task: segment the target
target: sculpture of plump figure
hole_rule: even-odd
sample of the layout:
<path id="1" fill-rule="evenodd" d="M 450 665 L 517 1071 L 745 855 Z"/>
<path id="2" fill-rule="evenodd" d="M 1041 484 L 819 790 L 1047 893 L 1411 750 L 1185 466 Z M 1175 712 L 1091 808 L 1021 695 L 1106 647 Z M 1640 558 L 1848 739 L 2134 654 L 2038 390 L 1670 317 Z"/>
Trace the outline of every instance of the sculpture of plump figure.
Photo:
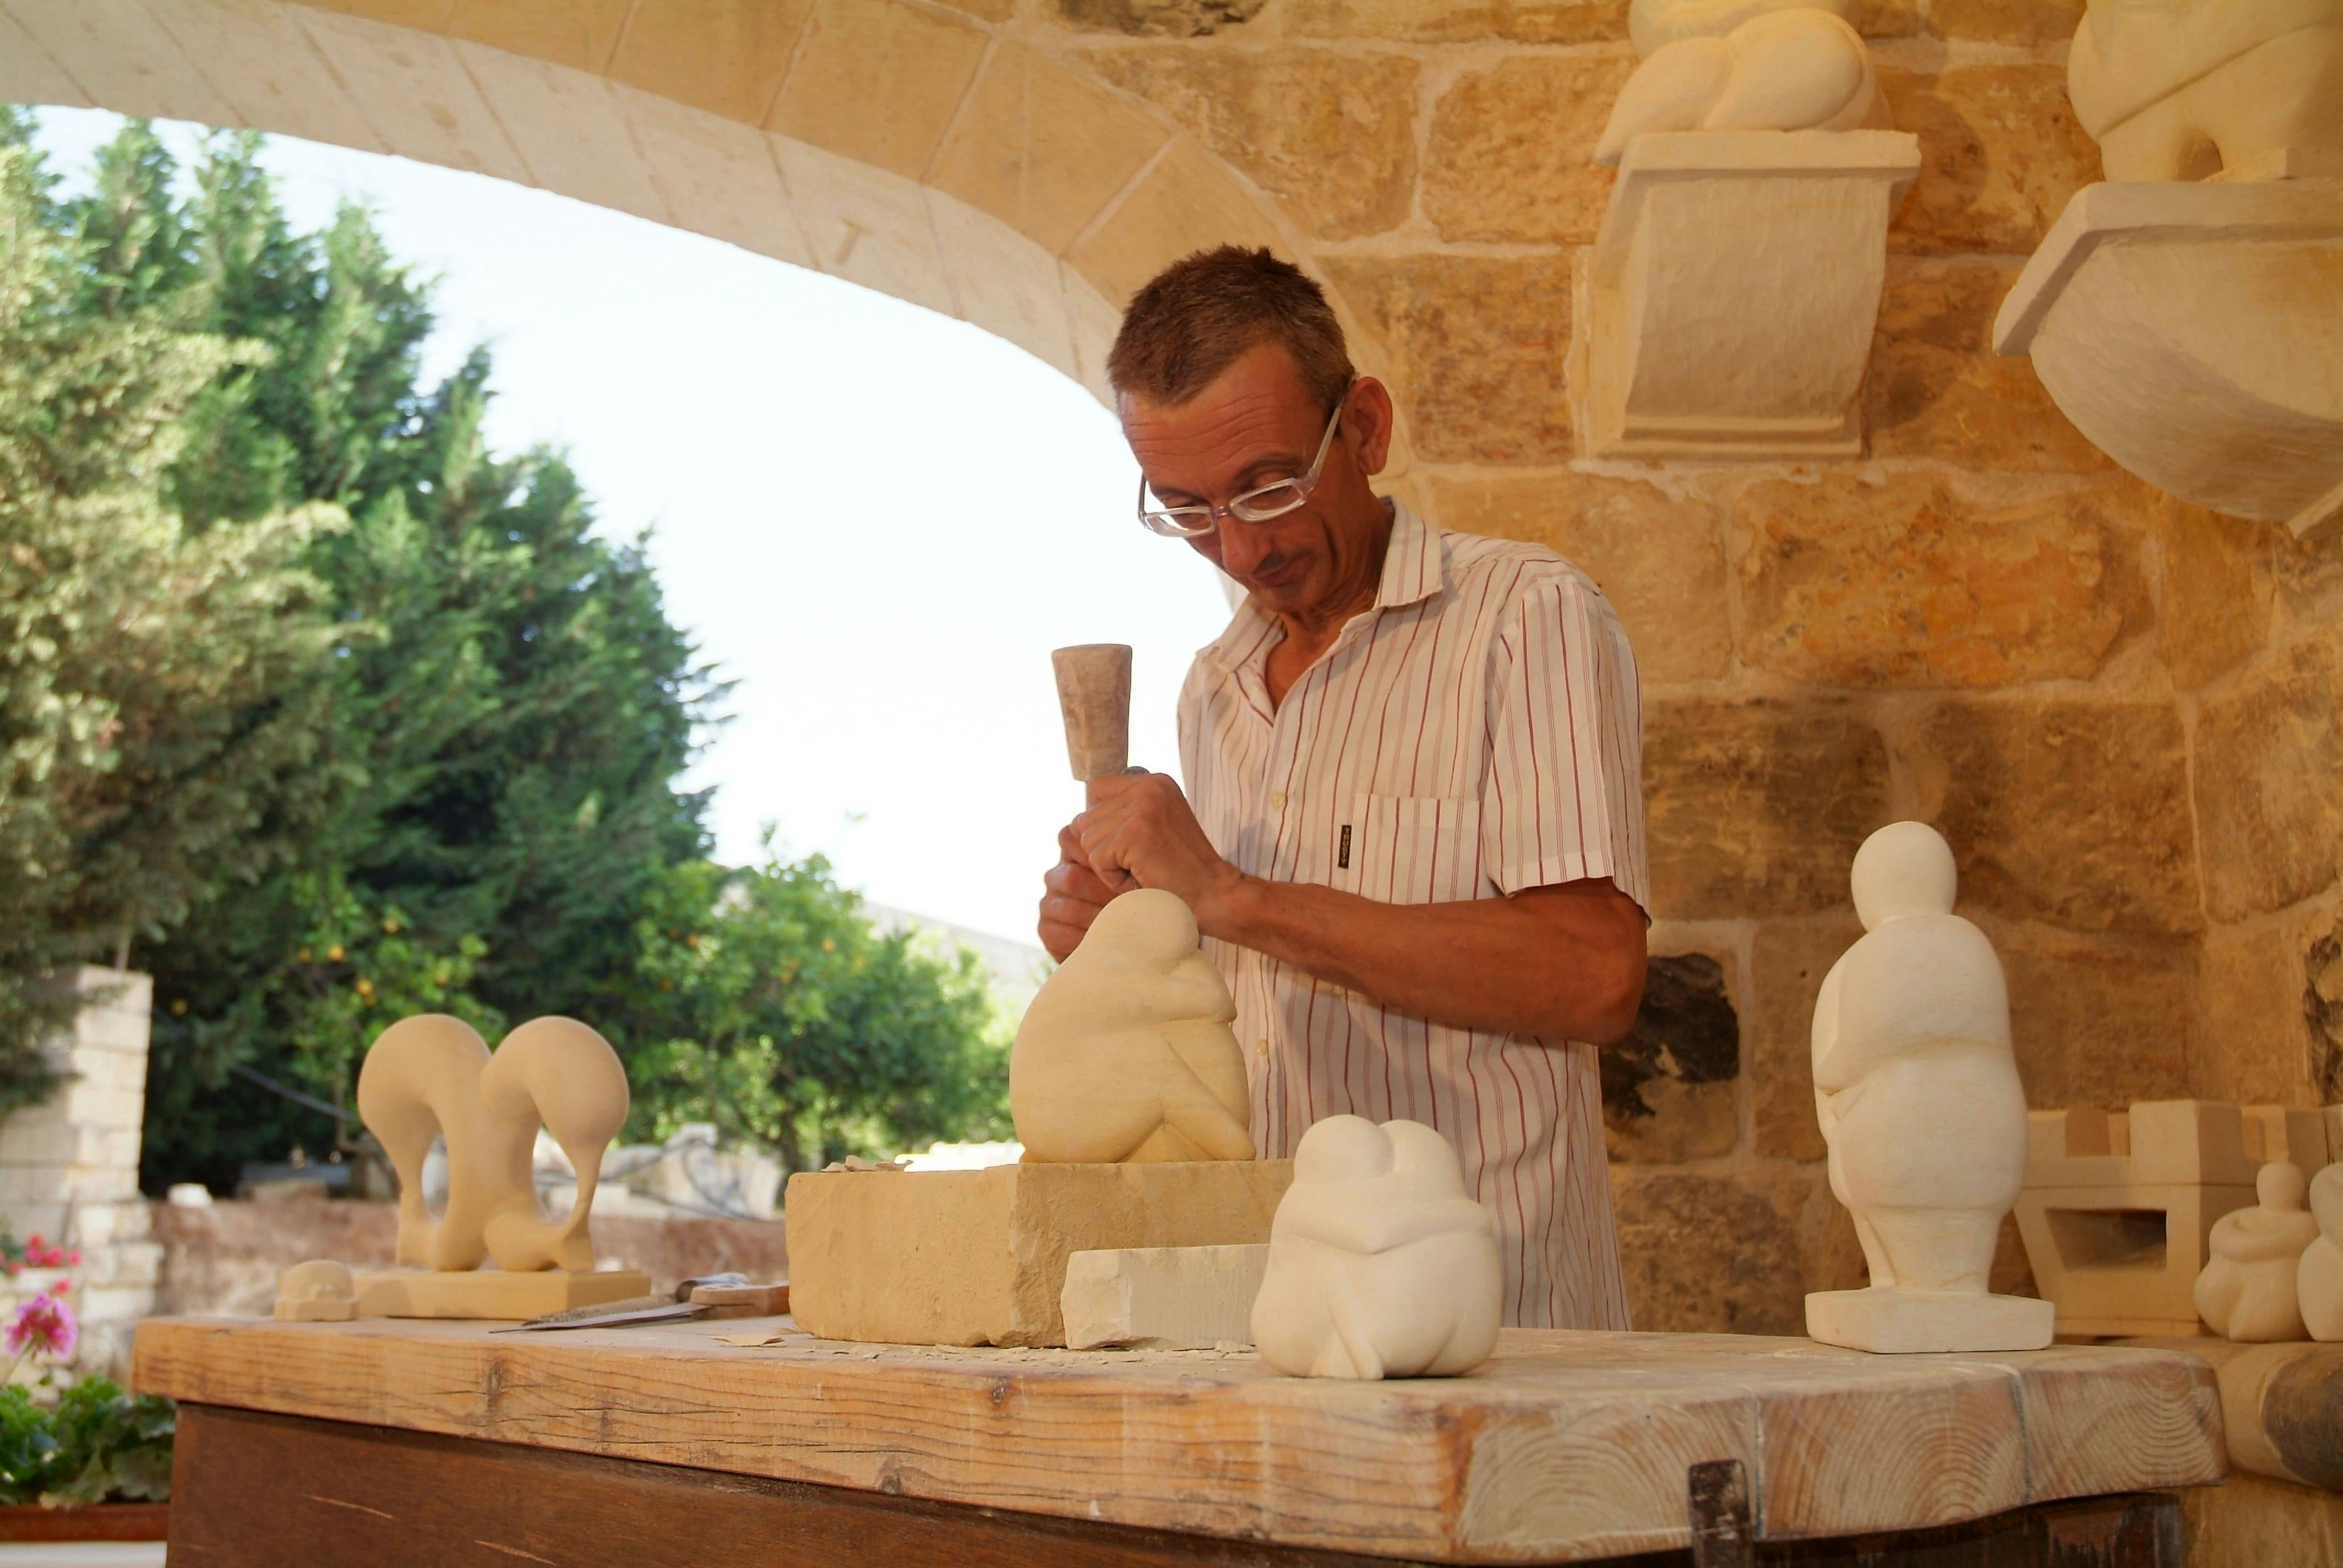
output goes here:
<path id="1" fill-rule="evenodd" d="M 1075 950 L 1035 995 L 1016 1036 L 1011 1060 L 1011 1108 L 1026 1160 L 1042 1162 L 1114 1162 L 1252 1159 L 1245 1064 L 1230 1028 L 1235 1008 L 1220 973 L 1202 953 L 1194 916 L 1176 895 L 1141 888 L 1110 900 Z"/>
<path id="2" fill-rule="evenodd" d="M 1406 1120 L 1378 1124 L 1343 1114 L 1313 1123 L 1296 1148 L 1294 1178 L 1273 1218 L 1267 1268 L 1251 1315 L 1254 1342 L 1265 1363 L 1285 1375 L 1367 1380 L 1463 1374 L 1483 1362 L 1494 1348 L 1502 1309 L 1502 1269 L 1487 1212 L 1465 1193 L 1456 1154 L 1433 1128 Z"/>
<path id="3" fill-rule="evenodd" d="M 2208 1240 L 2209 1260 L 2195 1282 L 2194 1299 L 2199 1315 L 2215 1334 L 2241 1343 L 2298 1341 L 2308 1337 L 2298 1296 L 2298 1271 L 2307 1249 L 2319 1237 L 2318 1224 L 2305 1206 L 2307 1181 L 2300 1168 L 2285 1161 L 2264 1163 L 2256 1175 L 2257 1205 L 2225 1215 L 2214 1223 Z"/>
<path id="4" fill-rule="evenodd" d="M 371 1045 L 361 1069 L 357 1097 L 361 1120 L 388 1154 L 400 1183 L 397 1262 L 444 1271 L 472 1270 L 488 1256 L 507 1271 L 558 1268 L 583 1272 L 595 1267 L 588 1222 L 602 1154 L 625 1121 L 630 1099 L 624 1069 L 604 1038 L 583 1023 L 558 1016 L 538 1019 L 512 1030 L 493 1054 L 470 1025 L 446 1015 L 417 1015 L 391 1025 Z M 567 1218 L 548 1221 L 537 1199 L 531 1160 L 540 1121 L 568 1159 L 578 1178 L 575 1203 Z M 435 1221 L 423 1197 L 422 1166 L 434 1141 L 444 1136 L 449 1166 L 445 1212 Z"/>
<path id="5" fill-rule="evenodd" d="M 1932 827 L 1906 821 L 1880 829 L 1860 848 L 1851 876 L 1856 910 L 1867 932 L 1835 963 L 1821 988 L 1813 1025 L 1812 1053 L 1817 1111 L 1826 1142 L 1831 1189 L 1852 1213 L 1875 1289 L 1985 1294 L 2000 1225 L 2022 1189 L 2027 1144 L 2026 1104 L 2012 1051 L 2006 980 L 1990 942 L 1974 925 L 1953 913 L 1957 878 L 1950 849 Z"/>
<path id="6" fill-rule="evenodd" d="M 2101 146 L 2106 176 L 2111 181 L 2191 181 L 2287 148 L 2343 149 L 2343 0 L 2091 0 L 2069 54 L 2069 90 L 2079 121 Z"/>
<path id="7" fill-rule="evenodd" d="M 2343 1163 L 2327 1165 L 2309 1183 L 2308 1202 L 2320 1234 L 2304 1251 L 2298 1270 L 2298 1300 L 2307 1332 L 2312 1339 L 2326 1342 L 2343 1342 Z"/>
<path id="8" fill-rule="evenodd" d="M 1866 46 L 1845 17 L 1852 0 L 1635 0 L 1630 14 L 1631 32 L 1643 64 L 1624 87 L 1597 146 L 1597 162 L 1616 166 L 1632 137 L 1648 132 L 1834 130 L 1887 126 L 1886 110 Z"/>

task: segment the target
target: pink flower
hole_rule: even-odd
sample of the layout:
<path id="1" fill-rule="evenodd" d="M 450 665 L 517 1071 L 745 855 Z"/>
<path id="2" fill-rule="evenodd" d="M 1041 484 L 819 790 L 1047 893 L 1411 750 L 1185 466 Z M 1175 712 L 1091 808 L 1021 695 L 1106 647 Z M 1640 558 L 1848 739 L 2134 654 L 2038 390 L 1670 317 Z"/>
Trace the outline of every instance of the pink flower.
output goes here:
<path id="1" fill-rule="evenodd" d="M 71 1281 L 61 1279 L 53 1282 L 45 1292 L 49 1295 L 62 1298 L 67 1294 L 71 1288 Z"/>
<path id="2" fill-rule="evenodd" d="M 59 1296 L 43 1293 L 22 1303 L 1 1337 L 9 1351 L 20 1356 L 36 1350 L 60 1359 L 71 1356 L 77 1340 L 78 1323 L 71 1306 Z"/>

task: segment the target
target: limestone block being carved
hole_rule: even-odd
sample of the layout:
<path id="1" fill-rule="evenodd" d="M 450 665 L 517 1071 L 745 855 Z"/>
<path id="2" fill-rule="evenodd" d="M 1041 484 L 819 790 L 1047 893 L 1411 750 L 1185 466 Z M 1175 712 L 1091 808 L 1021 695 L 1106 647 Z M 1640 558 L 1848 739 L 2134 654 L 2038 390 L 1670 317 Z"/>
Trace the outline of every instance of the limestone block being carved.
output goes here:
<path id="1" fill-rule="evenodd" d="M 2343 1162 L 2327 1166 L 2309 1182 L 2308 1203 L 2320 1234 L 2304 1251 L 2298 1270 L 2298 1300 L 2306 1329 L 2311 1339 L 2329 1342 L 2343 1341 Z"/>
<path id="2" fill-rule="evenodd" d="M 1125 891 L 1106 905 L 1079 946 L 1036 994 L 1017 1033 L 1010 1062 L 1011 1118 L 1030 1161 L 1096 1163 L 1252 1159 L 1245 1062 L 1229 1027 L 1236 1010 L 1222 979 L 1202 951 L 1194 917 L 1179 897 L 1159 889 Z"/>
<path id="3" fill-rule="evenodd" d="M 2305 1339 L 2307 1331 L 2298 1295 L 2298 1271 L 2307 1249 L 2320 1237 L 2318 1222 L 2305 1206 L 2307 1181 L 2299 1165 L 2277 1160 L 2262 1165 L 2256 1177 L 2257 1204 L 2226 1214 L 2211 1227 L 2210 1258 L 2195 1284 L 2194 1298 L 2200 1318 L 2215 1334 L 2237 1342 L 2266 1342 Z"/>
<path id="4" fill-rule="evenodd" d="M 361 1069 L 357 1095 L 361 1121 L 381 1143 L 399 1180 L 397 1262 L 441 1271 L 474 1270 L 488 1257 L 502 1271 L 592 1270 L 595 1262 L 588 1224 L 602 1153 L 623 1124 L 630 1101 L 624 1070 L 607 1040 L 583 1023 L 559 1017 L 539 1018 L 512 1030 L 492 1055 L 477 1030 L 453 1016 L 420 1014 L 391 1025 L 371 1045 Z M 540 1121 L 560 1147 L 578 1174 L 577 1196 L 568 1217 L 548 1219 L 536 1195 L 531 1158 Z M 449 1177 L 445 1211 L 435 1220 L 423 1196 L 422 1167 L 435 1140 L 445 1139 Z"/>
<path id="5" fill-rule="evenodd" d="M 1367 1380 L 1463 1374 L 1483 1362 L 1493 1349 L 1502 1314 L 1502 1270 L 1488 1214 L 1464 1191 L 1458 1157 L 1435 1130 L 1420 1123 L 1398 1120 L 1380 1124 L 1342 1114 L 1312 1124 L 1296 1149 L 1293 1178 L 1272 1222 L 1267 1267 L 1252 1311 L 1252 1338 L 1265 1363 L 1285 1375 Z"/>
<path id="6" fill-rule="evenodd" d="M 1643 64 L 1621 91 L 1597 147 L 1597 162 L 1616 167 L 1631 138 L 1653 132 L 1836 130 L 1887 126 L 1885 106 L 1863 39 L 1844 18 L 1848 0 L 1636 0 L 1631 13 L 1631 29 Z"/>
<path id="7" fill-rule="evenodd" d="M 1953 910 L 1957 880 L 1950 848 L 1932 827 L 1906 821 L 1879 829 L 1859 849 L 1851 876 L 1855 907 L 1866 932 L 1827 973 L 1816 1002 L 1811 1040 L 1815 1096 L 1833 1192 L 1849 1210 L 1871 1273 L 1871 1289 L 1807 1296 L 1808 1334 L 1821 1342 L 1881 1352 L 2036 1349 L 2050 1342 L 2055 1311 L 2047 1302 L 1990 1295 L 1986 1288 L 1999 1228 L 2025 1182 L 2028 1137 L 2026 1107 L 2012 1050 L 2006 980 L 1989 940 Z"/>
<path id="8" fill-rule="evenodd" d="M 2299 149 L 2343 150 L 2343 0 L 2091 0 L 2069 55 L 2069 92 L 2082 126 L 2100 143 L 2107 179 L 2117 181 L 2191 181 L 2219 174 L 2249 178 L 2284 154 Z"/>

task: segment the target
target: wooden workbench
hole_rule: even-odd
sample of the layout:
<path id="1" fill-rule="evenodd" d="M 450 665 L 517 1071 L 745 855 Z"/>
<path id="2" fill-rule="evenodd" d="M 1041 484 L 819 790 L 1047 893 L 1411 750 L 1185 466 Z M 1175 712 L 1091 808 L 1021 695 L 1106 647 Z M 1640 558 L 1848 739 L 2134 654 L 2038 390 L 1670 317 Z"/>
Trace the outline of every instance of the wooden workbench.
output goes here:
<path id="1" fill-rule="evenodd" d="M 1790 1339 L 1507 1331 L 1495 1359 L 1468 1379 L 1353 1383 L 1276 1378 L 1248 1353 L 953 1350 L 818 1342 L 773 1319 L 520 1335 L 470 1323 L 370 1321 L 345 1324 L 155 1320 L 137 1330 L 136 1386 L 185 1402 L 172 1518 L 175 1568 L 216 1563 L 1333 1563 L 1345 1554 L 1434 1563 L 1588 1561 L 1689 1546 L 1688 1478 L 1700 1466 L 1715 1563 L 1753 1560 L 1732 1542 L 1735 1483 L 1758 1543 L 1811 1543 L 1906 1532 L 1869 1562 L 2117 1563 L 2179 1568 L 2171 1503 L 2146 1494 L 2216 1482 L 2224 1473 L 2217 1393 L 2203 1362 L 2159 1351 L 2096 1347 L 1994 1355 L 1872 1357 Z M 1756 1562 L 1840 1561 L 1838 1554 L 1767 1544 Z M 786 1336 L 754 1347 L 718 1337 Z"/>

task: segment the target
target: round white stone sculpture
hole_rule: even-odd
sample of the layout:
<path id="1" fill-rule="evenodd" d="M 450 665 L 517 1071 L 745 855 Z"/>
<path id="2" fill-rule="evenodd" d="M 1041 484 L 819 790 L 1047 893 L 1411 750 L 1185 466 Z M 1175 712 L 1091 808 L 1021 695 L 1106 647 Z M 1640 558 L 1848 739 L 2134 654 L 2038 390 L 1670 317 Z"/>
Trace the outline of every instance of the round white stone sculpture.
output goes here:
<path id="1" fill-rule="evenodd" d="M 1312 1124 L 1296 1148 L 1294 1178 L 1273 1218 L 1267 1268 L 1251 1315 L 1253 1338 L 1264 1362 L 1285 1375 L 1365 1380 L 1464 1374 L 1485 1361 L 1494 1347 L 1502 1313 L 1502 1268 L 1487 1211 L 1465 1193 L 1457 1155 L 1434 1129 L 1411 1121 L 1374 1122 L 1342 1114 Z"/>
<path id="2" fill-rule="evenodd" d="M 2298 1300 L 2306 1329 L 2311 1339 L 2326 1342 L 2343 1342 L 2343 1163 L 2330 1164 L 2311 1180 L 2308 1190 L 2308 1204 L 2320 1233 L 2303 1252 L 2298 1270 Z"/>
<path id="3" fill-rule="evenodd" d="M 1011 1060 L 1011 1108 L 1026 1160 L 1040 1162 L 1127 1162 L 1252 1159 L 1244 1057 L 1228 1026 L 1236 1011 L 1222 976 L 1202 952 L 1195 918 L 1177 895 L 1143 888 L 1121 894 L 1104 908 L 1075 950 L 1045 983 L 1030 1006 L 1016 1036 Z"/>
<path id="4" fill-rule="evenodd" d="M 1951 849 L 1932 827 L 1909 821 L 1880 829 L 1859 849 L 1851 873 L 1855 904 L 1866 931 L 1825 977 L 1816 1005 L 1811 1042 L 1815 1095 L 1833 1192 L 1850 1211 L 1871 1274 L 1869 1290 L 1811 1294 L 1806 1301 L 1809 1336 L 1825 1342 L 1885 1353 L 2037 1349 L 2050 1342 L 2055 1310 L 2049 1302 L 1989 1294 L 1987 1285 L 2000 1225 L 2022 1189 L 2027 1146 L 2026 1104 L 2012 1051 L 2006 980 L 1991 944 L 1974 925 L 1953 913 L 1957 879 Z"/>
<path id="5" fill-rule="evenodd" d="M 1630 24 L 1644 63 L 1622 89 L 1597 146 L 1597 162 L 1615 167 L 1633 136 L 1651 132 L 1836 130 L 1886 127 L 1886 109 L 1865 42 L 1843 16 L 1845 0 L 1636 0 Z"/>
<path id="6" fill-rule="evenodd" d="M 2213 1333 L 2240 1343 L 2300 1341 L 2308 1335 L 2298 1295 L 2298 1272 L 2307 1250 L 2320 1236 L 2318 1222 L 2305 1206 L 2307 1181 L 2299 1167 L 2285 1161 L 2264 1163 L 2256 1175 L 2257 1205 L 2227 1213 L 2213 1224 L 2208 1240 L 2209 1260 L 2195 1282 L 2194 1299 L 2199 1315 Z"/>

